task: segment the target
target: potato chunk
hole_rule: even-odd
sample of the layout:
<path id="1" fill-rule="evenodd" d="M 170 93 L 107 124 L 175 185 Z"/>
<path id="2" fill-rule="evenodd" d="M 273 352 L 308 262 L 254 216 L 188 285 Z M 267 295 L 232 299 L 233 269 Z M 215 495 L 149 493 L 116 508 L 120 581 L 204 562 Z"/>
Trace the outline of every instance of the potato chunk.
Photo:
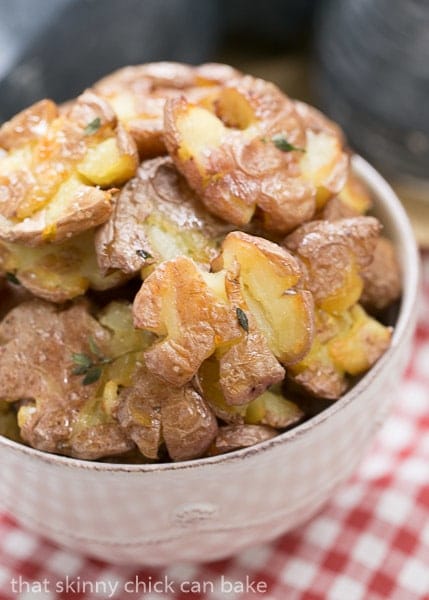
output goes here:
<path id="1" fill-rule="evenodd" d="M 166 153 L 163 137 L 164 123 L 163 112 L 166 99 L 183 95 L 194 101 L 209 102 L 211 97 L 220 84 L 240 76 L 239 72 L 229 66 L 220 64 L 204 64 L 196 67 L 172 62 L 159 62 L 126 67 L 118 70 L 98 81 L 94 86 L 94 91 L 109 102 L 121 122 L 136 142 L 142 159 L 155 157 Z"/>
<path id="2" fill-rule="evenodd" d="M 276 436 L 278 432 L 274 429 L 267 426 L 259 425 L 231 425 L 220 427 L 219 432 L 210 450 L 210 454 L 214 455 L 233 451 L 242 448 L 249 447 L 261 442 L 266 441 Z"/>
<path id="3" fill-rule="evenodd" d="M 36 246 L 48 241 L 59 242 L 75 234 L 103 223 L 110 216 L 112 189 L 132 177 L 137 169 L 137 154 L 134 142 L 117 122 L 114 114 L 107 103 L 91 92 L 86 92 L 60 113 L 58 107 L 50 100 L 43 100 L 20 113 L 0 128 L 0 148 L 5 150 L 0 155 L 0 239 Z"/>
<path id="4" fill-rule="evenodd" d="M 316 211 L 327 199 L 340 191 L 347 179 L 349 160 L 343 149 L 343 139 L 338 129 L 324 124 L 328 121 L 320 116 L 316 127 L 313 120 L 299 114 L 296 105 L 275 86 L 265 81 L 246 76 L 221 87 L 211 109 L 193 104 L 184 98 L 167 100 L 165 112 L 165 143 L 178 168 L 188 180 L 191 187 L 200 195 L 208 210 L 231 223 L 242 226 L 250 222 L 257 208 L 262 213 L 265 229 L 279 233 L 286 233 L 312 217 Z"/>
<path id="5" fill-rule="evenodd" d="M 221 281 L 219 296 L 209 286 L 195 263 L 186 257 L 180 257 L 162 263 L 144 282 L 134 301 L 134 321 L 136 326 L 155 333 L 163 338 L 146 351 L 145 358 L 149 370 L 158 374 L 171 384 L 179 387 L 192 379 L 203 361 L 217 349 L 238 340 L 243 334 L 239 327 L 234 311 L 223 297 L 224 287 Z M 212 277 L 213 285 L 217 281 Z"/>
<path id="6" fill-rule="evenodd" d="M 58 244 L 44 244 L 34 248 L 15 243 L 0 242 L 0 272 L 12 273 L 20 284 L 38 297 L 54 302 L 64 302 L 81 295 L 89 288 L 102 291 L 115 287 L 127 280 L 127 276 L 119 271 L 115 271 L 107 275 L 102 275 L 96 260 L 94 245 L 94 231 L 89 231 L 80 234 Z"/>
<path id="7" fill-rule="evenodd" d="M 377 313 L 383 310 L 400 297 L 401 291 L 401 273 L 399 264 L 393 244 L 386 238 L 382 237 L 378 239 L 373 255 L 373 259 L 369 265 L 362 270 L 362 276 L 364 283 L 364 289 L 360 301 L 364 307 L 371 312 Z"/>
<path id="8" fill-rule="evenodd" d="M 39 450 L 88 459 L 120 454 L 134 448 L 134 443 L 106 409 L 103 399 L 103 389 L 109 381 L 115 380 L 118 385 L 128 385 L 136 363 L 135 355 L 147 344 L 147 334 L 133 330 L 131 310 L 125 305 L 112 304 L 99 318 L 106 323 L 115 324 L 115 330 L 103 325 L 92 316 L 83 302 L 60 311 L 54 306 L 38 300 L 33 300 L 19 305 L 6 316 L 0 325 L 0 392 L 2 400 L 19 403 L 18 423 L 23 440 Z M 125 340 L 123 334 L 124 328 L 127 332 Z"/>
<path id="9" fill-rule="evenodd" d="M 363 289 L 363 280 L 361 274 L 364 268 L 370 264 L 380 229 L 380 223 L 373 217 L 358 217 L 347 219 L 342 219 L 334 222 L 316 221 L 303 225 L 285 239 L 285 246 L 296 254 L 302 262 L 305 270 L 304 280 L 306 289 L 310 290 L 318 307 L 330 313 L 340 314 L 355 304 L 359 299 Z"/>
<path id="10" fill-rule="evenodd" d="M 205 360 L 215 353 L 220 362 L 220 385 L 229 404 L 243 404 L 256 397 L 270 385 L 281 380 L 285 373 L 275 358 L 284 363 L 296 362 L 309 350 L 312 341 L 313 311 L 311 296 L 308 292 L 299 289 L 300 271 L 298 263 L 288 252 L 273 243 L 238 232 L 227 235 L 220 256 L 213 263 L 214 273 L 203 273 L 189 258 L 181 257 L 163 263 L 145 280 L 134 302 L 135 325 L 163 337 L 146 352 L 147 367 L 172 384 L 178 386 L 190 381 Z"/>
<path id="11" fill-rule="evenodd" d="M 297 361 L 309 350 L 312 341 L 313 329 L 313 306 L 311 294 L 301 288 L 302 271 L 296 259 L 283 248 L 269 241 L 240 232 L 232 232 L 224 239 L 220 256 L 213 264 L 214 270 L 232 270 L 238 262 L 240 287 L 246 303 L 257 324 L 267 341 L 269 348 L 281 363 L 287 365 Z"/>
<path id="12" fill-rule="evenodd" d="M 205 210 L 182 176 L 178 173 L 169 157 L 162 157 L 142 163 L 135 177 L 124 187 L 114 203 L 114 209 L 110 218 L 99 230 L 96 236 L 96 246 L 99 265 L 105 271 L 116 268 L 126 273 L 133 273 L 148 265 L 154 265 L 181 255 L 188 256 L 200 264 L 208 265 L 216 253 L 219 238 L 229 231 L 231 227 L 217 219 Z"/>
<path id="13" fill-rule="evenodd" d="M 310 351 L 303 360 L 290 368 L 289 375 L 307 391 L 320 398 L 337 399 L 346 391 L 350 384 L 349 376 L 357 376 L 368 370 L 380 357 L 390 345 L 392 330 L 367 315 L 363 308 L 357 304 L 340 315 L 331 315 L 320 309 L 316 312 L 316 321 L 317 329 L 316 336 Z"/>

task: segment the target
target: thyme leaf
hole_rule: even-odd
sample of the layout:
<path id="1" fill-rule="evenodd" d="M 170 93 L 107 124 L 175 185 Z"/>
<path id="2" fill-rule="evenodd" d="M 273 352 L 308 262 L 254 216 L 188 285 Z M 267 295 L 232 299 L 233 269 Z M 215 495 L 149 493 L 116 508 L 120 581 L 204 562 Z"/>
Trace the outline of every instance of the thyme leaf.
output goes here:
<path id="1" fill-rule="evenodd" d="M 19 280 L 15 274 L 11 272 L 6 272 L 5 276 L 8 282 L 12 283 L 16 285 L 20 285 L 20 281 Z"/>
<path id="2" fill-rule="evenodd" d="M 151 254 L 143 249 L 138 249 L 137 251 L 136 249 L 136 254 L 141 258 L 145 260 L 153 257 Z"/>
<path id="3" fill-rule="evenodd" d="M 241 308 L 237 307 L 236 310 L 236 314 L 238 322 L 242 329 L 248 333 L 249 331 L 249 326 L 248 319 L 246 314 Z"/>
<path id="4" fill-rule="evenodd" d="M 304 148 L 298 147 L 292 144 L 287 140 L 286 136 L 282 133 L 279 133 L 272 136 L 271 140 L 274 145 L 280 150 L 284 152 L 297 151 L 305 153 L 306 151 Z"/>
<path id="5" fill-rule="evenodd" d="M 96 117 L 85 127 L 84 131 L 84 135 L 91 135 L 95 133 L 100 129 L 101 125 L 101 121 L 100 117 Z"/>

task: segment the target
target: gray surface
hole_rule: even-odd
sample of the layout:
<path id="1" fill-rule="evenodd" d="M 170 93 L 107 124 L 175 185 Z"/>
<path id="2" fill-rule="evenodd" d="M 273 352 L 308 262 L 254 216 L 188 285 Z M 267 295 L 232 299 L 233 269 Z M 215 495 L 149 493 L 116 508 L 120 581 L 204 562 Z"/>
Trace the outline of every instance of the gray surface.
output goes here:
<path id="1" fill-rule="evenodd" d="M 429 175 L 429 0 L 332 0 L 324 4 L 318 25 L 317 49 L 318 59 L 315 81 L 315 89 L 325 109 L 344 126 L 354 147 L 375 163 L 391 173 L 409 175 L 423 178 Z"/>
<path id="2" fill-rule="evenodd" d="M 48 97 L 60 101 L 73 97 L 99 77 L 123 65 L 155 60 L 175 60 L 189 62 L 200 62 L 208 59 L 213 55 L 217 40 L 217 4 L 215 0 L 198 1 L 194 0 L 0 0 L 0 91 L 0 122 L 38 99 Z"/>

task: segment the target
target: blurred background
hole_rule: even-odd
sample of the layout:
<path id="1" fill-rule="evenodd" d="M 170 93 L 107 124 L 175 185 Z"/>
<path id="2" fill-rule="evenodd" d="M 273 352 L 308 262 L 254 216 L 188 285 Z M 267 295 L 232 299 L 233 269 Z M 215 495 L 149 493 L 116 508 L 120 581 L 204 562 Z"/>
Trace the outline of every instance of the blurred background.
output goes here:
<path id="1" fill-rule="evenodd" d="M 59 102 L 74 96 L 101 76 L 123 65 L 160 60 L 172 60 L 196 63 L 207 61 L 227 62 L 247 72 L 274 81 L 288 94 L 315 104 L 340 123 L 346 131 L 351 147 L 362 154 L 384 173 L 397 189 L 412 219 L 421 245 L 429 247 L 429 0 L 210 0 L 0 0 L 0 122 L 37 100 L 47 96 Z"/>

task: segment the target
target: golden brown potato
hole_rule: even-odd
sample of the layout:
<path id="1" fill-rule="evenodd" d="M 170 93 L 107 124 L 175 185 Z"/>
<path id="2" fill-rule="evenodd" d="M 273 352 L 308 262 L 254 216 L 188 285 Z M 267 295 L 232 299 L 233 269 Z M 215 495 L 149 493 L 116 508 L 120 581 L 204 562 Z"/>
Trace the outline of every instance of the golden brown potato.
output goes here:
<path id="1" fill-rule="evenodd" d="M 339 193 L 339 198 L 346 206 L 360 214 L 365 214 L 372 206 L 372 200 L 370 192 L 366 186 L 357 176 L 350 172 L 345 185 Z"/>
<path id="2" fill-rule="evenodd" d="M 349 176 L 349 156 L 344 150 L 344 135 L 340 128 L 314 107 L 299 101 L 295 101 L 295 107 L 303 123 L 306 133 L 306 152 L 302 159 L 300 164 L 303 178 L 310 180 L 316 186 L 317 192 L 316 200 L 317 208 L 321 208 L 329 198 L 341 192 L 344 187 Z"/>
<path id="3" fill-rule="evenodd" d="M 227 301 L 224 289 L 224 282 L 214 275 L 201 271 L 193 261 L 186 257 L 179 257 L 160 264 L 144 282 L 134 301 L 134 322 L 136 326 L 155 333 L 163 338 L 145 352 L 145 361 L 150 371 L 157 374 L 173 385 L 179 387 L 191 380 L 204 360 L 210 356 L 217 349 L 237 341 L 243 336 L 235 313 Z"/>
<path id="4" fill-rule="evenodd" d="M 225 402 L 229 405 L 240 405 L 245 404 L 257 397 L 271 385 L 284 380 L 285 371 L 274 355 L 264 334 L 260 329 L 256 320 L 246 303 L 239 278 L 241 267 L 237 262 L 226 271 L 225 278 L 225 289 L 229 302 L 235 311 L 239 324 L 246 332 L 242 339 L 229 347 L 217 351 L 219 362 L 219 383 Z"/>
<path id="5" fill-rule="evenodd" d="M 293 402 L 283 396 L 277 386 L 266 391 L 248 405 L 245 417 L 245 422 L 249 424 L 258 425 L 266 425 L 278 429 L 285 429 L 301 422 L 305 416 L 303 411 Z"/>
<path id="6" fill-rule="evenodd" d="M 265 229 L 285 233 L 311 218 L 317 207 L 341 189 L 345 182 L 348 170 L 348 159 L 342 148 L 343 140 L 335 128 L 317 129 L 300 117 L 294 103 L 275 86 L 262 80 L 246 76 L 221 87 L 213 104 L 215 112 L 192 103 L 183 98 L 167 100 L 165 111 L 165 143 L 178 168 L 188 180 L 191 187 L 200 195 L 208 210 L 227 221 L 239 226 L 249 223 L 258 207 L 262 213 Z"/>
<path id="7" fill-rule="evenodd" d="M 232 232 L 225 238 L 219 258 L 213 262 L 213 270 L 218 271 L 223 270 L 235 272 L 237 262 L 239 266 L 238 278 L 244 299 L 260 330 L 263 334 L 272 352 L 282 364 L 286 365 L 294 363 L 304 356 L 311 346 L 313 333 L 313 302 L 309 292 L 301 288 L 302 273 L 298 261 L 285 249 L 265 239 L 254 237 L 242 232 Z"/>
<path id="8" fill-rule="evenodd" d="M 221 255 L 213 262 L 214 273 L 204 273 L 189 258 L 181 257 L 162 263 L 144 282 L 134 302 L 135 325 L 162 336 L 145 354 L 147 367 L 173 385 L 179 386 L 191 380 L 205 360 L 215 353 L 219 361 L 219 384 L 227 404 L 244 404 L 258 396 L 270 385 L 283 380 L 284 372 L 278 361 L 288 364 L 299 360 L 310 348 L 313 331 L 313 305 L 310 293 L 299 289 L 301 273 L 297 261 L 284 249 L 268 241 L 239 232 L 228 234 L 222 245 Z"/>
<path id="9" fill-rule="evenodd" d="M 386 238 L 382 237 L 378 239 L 373 255 L 373 259 L 369 265 L 362 270 L 362 276 L 364 283 L 364 287 L 360 301 L 365 308 L 371 312 L 380 312 L 400 297 L 401 291 L 401 273 L 399 264 L 393 244 Z"/>
<path id="10" fill-rule="evenodd" d="M 106 102 L 91 92 L 86 92 L 60 114 L 58 107 L 50 100 L 43 100 L 20 113 L 0 128 L 0 239 L 36 246 L 48 241 L 59 242 L 75 234 L 103 223 L 110 216 L 112 188 L 128 180 L 134 175 L 138 165 L 136 148 L 132 139 L 117 122 L 114 114 Z"/>
<path id="11" fill-rule="evenodd" d="M 374 217 L 357 217 L 332 222 L 324 221 L 315 221 L 303 225 L 285 239 L 285 246 L 300 258 L 305 271 L 304 284 L 306 289 L 310 290 L 318 307 L 328 312 L 339 314 L 351 307 L 359 300 L 363 287 L 362 271 L 371 261 L 381 226 Z"/>
<path id="12" fill-rule="evenodd" d="M 169 455 L 174 460 L 187 460 L 202 456 L 212 443 L 218 432 L 218 425 L 214 414 L 200 395 L 189 385 L 174 393 L 170 393 L 168 398 L 163 401 L 161 411 L 163 436 Z"/>
<path id="13" fill-rule="evenodd" d="M 209 454 L 214 455 L 228 452 L 242 448 L 248 447 L 275 437 L 278 433 L 274 428 L 262 425 L 254 425 L 247 424 L 243 425 L 229 425 L 221 427 L 211 448 Z"/>
<path id="14" fill-rule="evenodd" d="M 134 448 L 134 444 L 105 407 L 106 386 L 112 381 L 119 385 L 129 385 L 136 365 L 136 356 L 147 343 L 147 335 L 132 329 L 131 309 L 125 305 L 114 303 L 101 314 L 99 322 L 91 316 L 86 305 L 82 302 L 63 310 L 39 300 L 34 300 L 22 304 L 10 312 L 0 324 L 0 391 L 2 400 L 19 403 L 18 422 L 23 440 L 37 449 L 87 459 L 120 454 Z"/>
<path id="15" fill-rule="evenodd" d="M 94 90 L 109 102 L 119 118 L 136 142 L 142 159 L 154 157 L 166 153 L 163 137 L 164 123 L 163 111 L 166 99 L 183 95 L 196 102 L 209 102 L 212 95 L 220 84 L 240 76 L 239 72 L 227 65 L 210 63 L 195 67 L 173 62 L 160 62 L 126 67 L 114 72 L 94 84 Z"/>
<path id="16" fill-rule="evenodd" d="M 15 243 L 0 242 L 0 272 L 12 274 L 21 285 L 36 296 L 54 302 L 61 303 L 81 295 L 89 288 L 102 291 L 115 287 L 127 280 L 127 276 L 117 270 L 103 277 L 96 260 L 94 244 L 94 231 L 89 231 L 80 234 L 58 244 L 51 244 L 47 243 L 34 248 Z"/>
<path id="17" fill-rule="evenodd" d="M 188 256 L 200 264 L 208 265 L 217 252 L 218 240 L 232 228 L 206 211 L 189 187 L 184 179 L 177 171 L 169 157 L 162 157 L 143 162 L 134 178 L 125 185 L 115 202 L 113 212 L 110 218 L 96 233 L 96 246 L 99 265 L 105 272 L 111 269 L 119 269 L 125 273 L 133 273 L 147 265 L 154 265 L 181 255 Z"/>
<path id="18" fill-rule="evenodd" d="M 358 304 L 338 315 L 332 315 L 320 309 L 316 311 L 316 336 L 311 349 L 302 361 L 291 367 L 288 372 L 293 381 L 299 384 L 308 392 L 317 397 L 331 399 L 337 399 L 346 391 L 350 384 L 348 377 L 362 374 L 370 368 L 386 350 L 390 344 L 392 330 L 367 315 L 362 307 Z"/>

